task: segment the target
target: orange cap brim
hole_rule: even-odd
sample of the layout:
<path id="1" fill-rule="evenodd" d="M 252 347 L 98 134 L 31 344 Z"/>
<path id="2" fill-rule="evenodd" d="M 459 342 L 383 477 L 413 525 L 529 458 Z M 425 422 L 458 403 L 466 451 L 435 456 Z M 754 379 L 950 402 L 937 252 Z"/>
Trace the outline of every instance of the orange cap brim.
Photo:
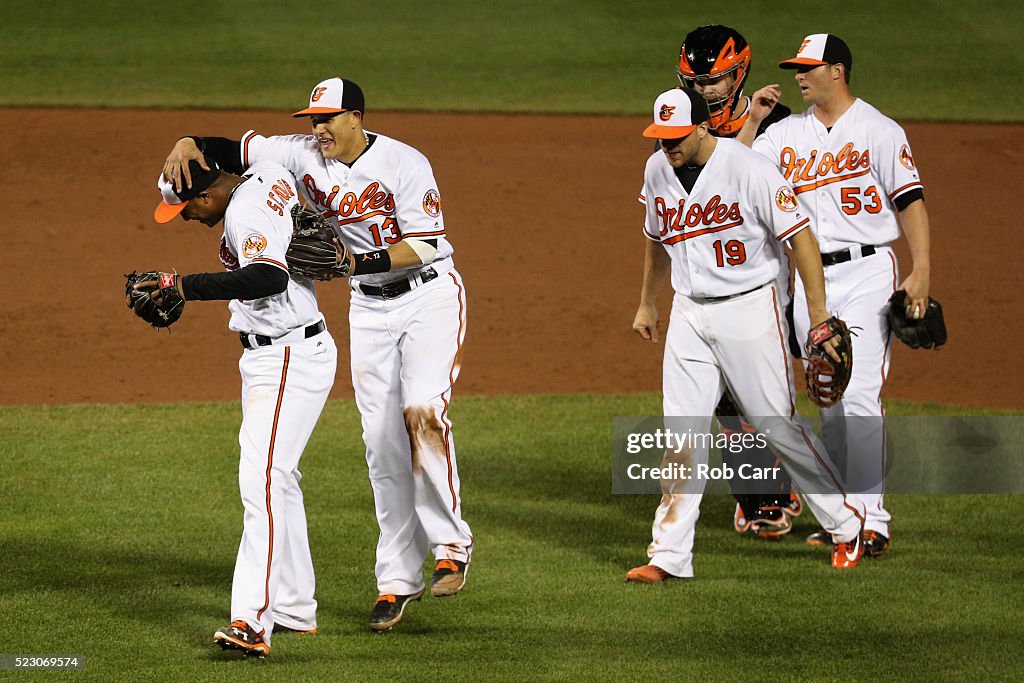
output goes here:
<path id="1" fill-rule="evenodd" d="M 660 139 L 676 139 L 686 137 L 696 129 L 698 125 L 684 126 L 664 126 L 652 123 L 643 132 L 644 137 Z"/>
<path id="2" fill-rule="evenodd" d="M 154 212 L 154 217 L 155 221 L 162 224 L 169 222 L 179 215 L 188 203 L 187 201 L 179 204 L 169 204 L 165 202 L 161 202 L 156 208 Z"/>
<path id="3" fill-rule="evenodd" d="M 311 107 L 291 114 L 294 117 L 301 117 L 317 115 L 332 114 L 339 114 L 348 111 L 347 109 L 326 108 L 320 107 Z"/>
<path id="4" fill-rule="evenodd" d="M 815 66 L 828 65 L 826 61 L 804 58 L 796 58 L 779 62 L 778 67 L 784 69 L 795 69 L 804 66 Z"/>

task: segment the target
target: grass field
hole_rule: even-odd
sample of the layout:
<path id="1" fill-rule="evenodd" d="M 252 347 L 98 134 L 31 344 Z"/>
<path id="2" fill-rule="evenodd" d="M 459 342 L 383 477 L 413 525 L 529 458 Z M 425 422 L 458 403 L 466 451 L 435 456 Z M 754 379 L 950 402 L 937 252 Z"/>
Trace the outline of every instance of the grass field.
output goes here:
<path id="1" fill-rule="evenodd" d="M 854 91 L 899 120 L 1024 121 L 1024 54 L 1017 47 L 1024 6 L 1011 0 L 889 2 L 885 0 L 841 3 L 830 0 L 792 0 L 785 3 L 701 4 L 643 0 L 499 0 L 485 4 L 461 0 L 433 3 L 399 0 L 377 3 L 259 3 L 236 0 L 144 4 L 115 0 L 74 3 L 63 0 L 39 0 L 29 3 L 10 2 L 0 5 L 0 70 L 4 75 L 0 106 L 205 107 L 296 109 L 316 82 L 339 73 L 358 81 L 367 92 L 370 109 L 548 112 L 646 113 L 656 93 L 675 84 L 673 71 L 682 39 L 692 27 L 719 22 L 738 28 L 753 45 L 754 63 L 751 87 L 781 81 L 787 103 L 800 105 L 792 74 L 777 70 L 778 61 L 792 56 L 805 34 L 830 31 L 847 39 L 854 53 Z"/>
<path id="2" fill-rule="evenodd" d="M 980 680 L 1019 680 L 1021 545 L 1022 496 L 891 496 L 896 522 L 893 552 L 846 574 L 829 569 L 827 554 L 799 542 L 812 523 L 806 513 L 792 537 L 770 545 L 731 532 L 732 498 L 708 496 L 697 535 L 696 581 L 653 587 L 625 586 L 624 570 L 642 561 L 656 498 L 610 495 L 610 422 L 612 415 L 658 413 L 659 396 L 575 396 L 461 398 L 453 406 L 467 514 L 478 540 L 468 587 L 459 597 L 414 603 L 397 629 L 381 636 L 365 628 L 375 591 L 372 570 L 376 528 L 360 443 L 358 416 L 351 402 L 330 402 L 302 462 L 312 545 L 318 573 L 320 636 L 279 636 L 267 661 L 244 661 L 211 645 L 212 631 L 228 619 L 231 572 L 242 520 L 236 481 L 238 404 L 29 407 L 0 408 L 0 455 L 3 459 L 0 573 L 0 653 L 83 654 L 87 670 L 57 675 L 79 680 L 527 680 Z M 960 408 L 891 403 L 889 414 L 961 414 Z"/>

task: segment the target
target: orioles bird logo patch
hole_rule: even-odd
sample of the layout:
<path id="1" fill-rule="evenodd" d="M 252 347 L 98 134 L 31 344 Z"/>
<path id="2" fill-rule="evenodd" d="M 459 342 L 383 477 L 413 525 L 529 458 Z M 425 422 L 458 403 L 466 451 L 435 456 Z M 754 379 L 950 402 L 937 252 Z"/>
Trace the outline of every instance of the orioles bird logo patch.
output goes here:
<path id="1" fill-rule="evenodd" d="M 899 154 L 899 160 L 901 164 L 909 170 L 915 170 L 915 164 L 910 149 L 905 143 L 901 148 Z"/>
<path id="2" fill-rule="evenodd" d="M 661 121 L 666 122 L 670 120 L 673 114 L 676 107 L 665 104 L 663 104 L 661 108 L 659 113 L 659 117 Z"/>
<path id="3" fill-rule="evenodd" d="M 268 243 L 266 238 L 262 235 L 258 233 L 252 233 L 243 240 L 242 251 L 245 258 L 251 259 L 260 254 L 264 251 Z"/>
<path id="4" fill-rule="evenodd" d="M 775 196 L 775 201 L 778 207 L 782 210 L 788 212 L 796 211 L 798 206 L 795 194 L 791 188 L 787 186 L 783 186 L 776 191 Z"/>
<path id="5" fill-rule="evenodd" d="M 423 208 L 426 213 L 432 217 L 437 218 L 441 212 L 439 192 L 435 189 L 430 189 L 425 193 L 423 200 Z"/>
<path id="6" fill-rule="evenodd" d="M 327 88 L 322 86 L 320 87 L 316 87 L 313 92 L 311 96 L 311 102 L 317 102 L 321 99 L 322 95 L 326 92 Z"/>

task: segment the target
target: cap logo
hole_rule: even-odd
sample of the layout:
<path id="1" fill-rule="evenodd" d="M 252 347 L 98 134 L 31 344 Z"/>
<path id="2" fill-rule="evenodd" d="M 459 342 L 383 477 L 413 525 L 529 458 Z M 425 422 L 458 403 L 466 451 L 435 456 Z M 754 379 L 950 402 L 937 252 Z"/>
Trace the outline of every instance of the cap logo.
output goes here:
<path id="1" fill-rule="evenodd" d="M 311 96 L 311 102 L 318 102 L 327 90 L 328 88 L 321 86 L 315 88 Z"/>
<path id="2" fill-rule="evenodd" d="M 797 52 L 798 55 L 804 52 L 804 51 L 807 47 L 811 41 L 809 40 L 811 39 L 805 39 L 801 44 Z"/>
<path id="3" fill-rule="evenodd" d="M 671 105 L 663 104 L 659 112 L 659 116 L 660 120 L 664 122 L 668 122 L 672 117 L 676 108 L 677 107 Z"/>

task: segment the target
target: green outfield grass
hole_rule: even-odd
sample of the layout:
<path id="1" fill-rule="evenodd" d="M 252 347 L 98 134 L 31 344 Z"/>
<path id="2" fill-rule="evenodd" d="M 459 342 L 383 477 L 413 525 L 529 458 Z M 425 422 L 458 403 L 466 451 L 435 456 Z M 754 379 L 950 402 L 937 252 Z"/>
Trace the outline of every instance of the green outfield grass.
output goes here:
<path id="1" fill-rule="evenodd" d="M 83 654 L 87 670 L 58 676 L 78 680 L 624 680 L 1019 680 L 1020 600 L 1023 496 L 899 495 L 889 499 L 897 521 L 892 553 L 844 574 L 830 569 L 826 553 L 799 542 L 813 524 L 806 512 L 792 537 L 769 545 L 731 532 L 732 498 L 708 496 L 697 535 L 696 580 L 654 587 L 624 585 L 624 571 L 643 560 L 656 498 L 610 495 L 611 416 L 658 413 L 658 395 L 460 398 L 453 405 L 467 515 L 478 541 L 468 588 L 458 597 L 414 603 L 395 631 L 378 636 L 365 627 L 374 596 L 373 550 L 377 535 L 354 405 L 346 401 L 331 401 L 308 448 L 302 467 L 318 585 L 320 636 L 279 636 L 267 661 L 245 661 L 212 645 L 212 631 L 227 622 L 232 568 L 242 522 L 236 484 L 238 403 L 0 408 L 0 653 Z M 889 414 L 965 414 L 961 408 L 893 403 Z"/>
<path id="2" fill-rule="evenodd" d="M 403 0 L 375 3 L 281 3 L 222 0 L 217 2 L 135 3 L 123 0 L 4 2 L 0 8 L 0 71 L 4 76 L 0 106 L 202 107 L 291 109 L 299 107 L 316 81 L 340 73 L 356 80 L 366 88 L 370 109 L 545 112 L 646 113 L 656 93 L 675 84 L 673 71 L 682 39 L 690 29 L 710 22 L 737 27 L 753 45 L 755 61 L 751 85 L 782 80 L 787 102 L 801 106 L 792 78 L 774 65 L 793 55 L 806 33 L 833 32 L 845 38 L 853 47 L 855 91 L 900 119 L 1004 121 L 1024 120 L 1024 54 L 1017 47 L 1024 6 L 1013 0 L 891 2 L 882 0 L 842 3 L 829 0 L 714 4 L 635 0 L 501 0 L 485 3 L 462 0 L 434 3 Z"/>

